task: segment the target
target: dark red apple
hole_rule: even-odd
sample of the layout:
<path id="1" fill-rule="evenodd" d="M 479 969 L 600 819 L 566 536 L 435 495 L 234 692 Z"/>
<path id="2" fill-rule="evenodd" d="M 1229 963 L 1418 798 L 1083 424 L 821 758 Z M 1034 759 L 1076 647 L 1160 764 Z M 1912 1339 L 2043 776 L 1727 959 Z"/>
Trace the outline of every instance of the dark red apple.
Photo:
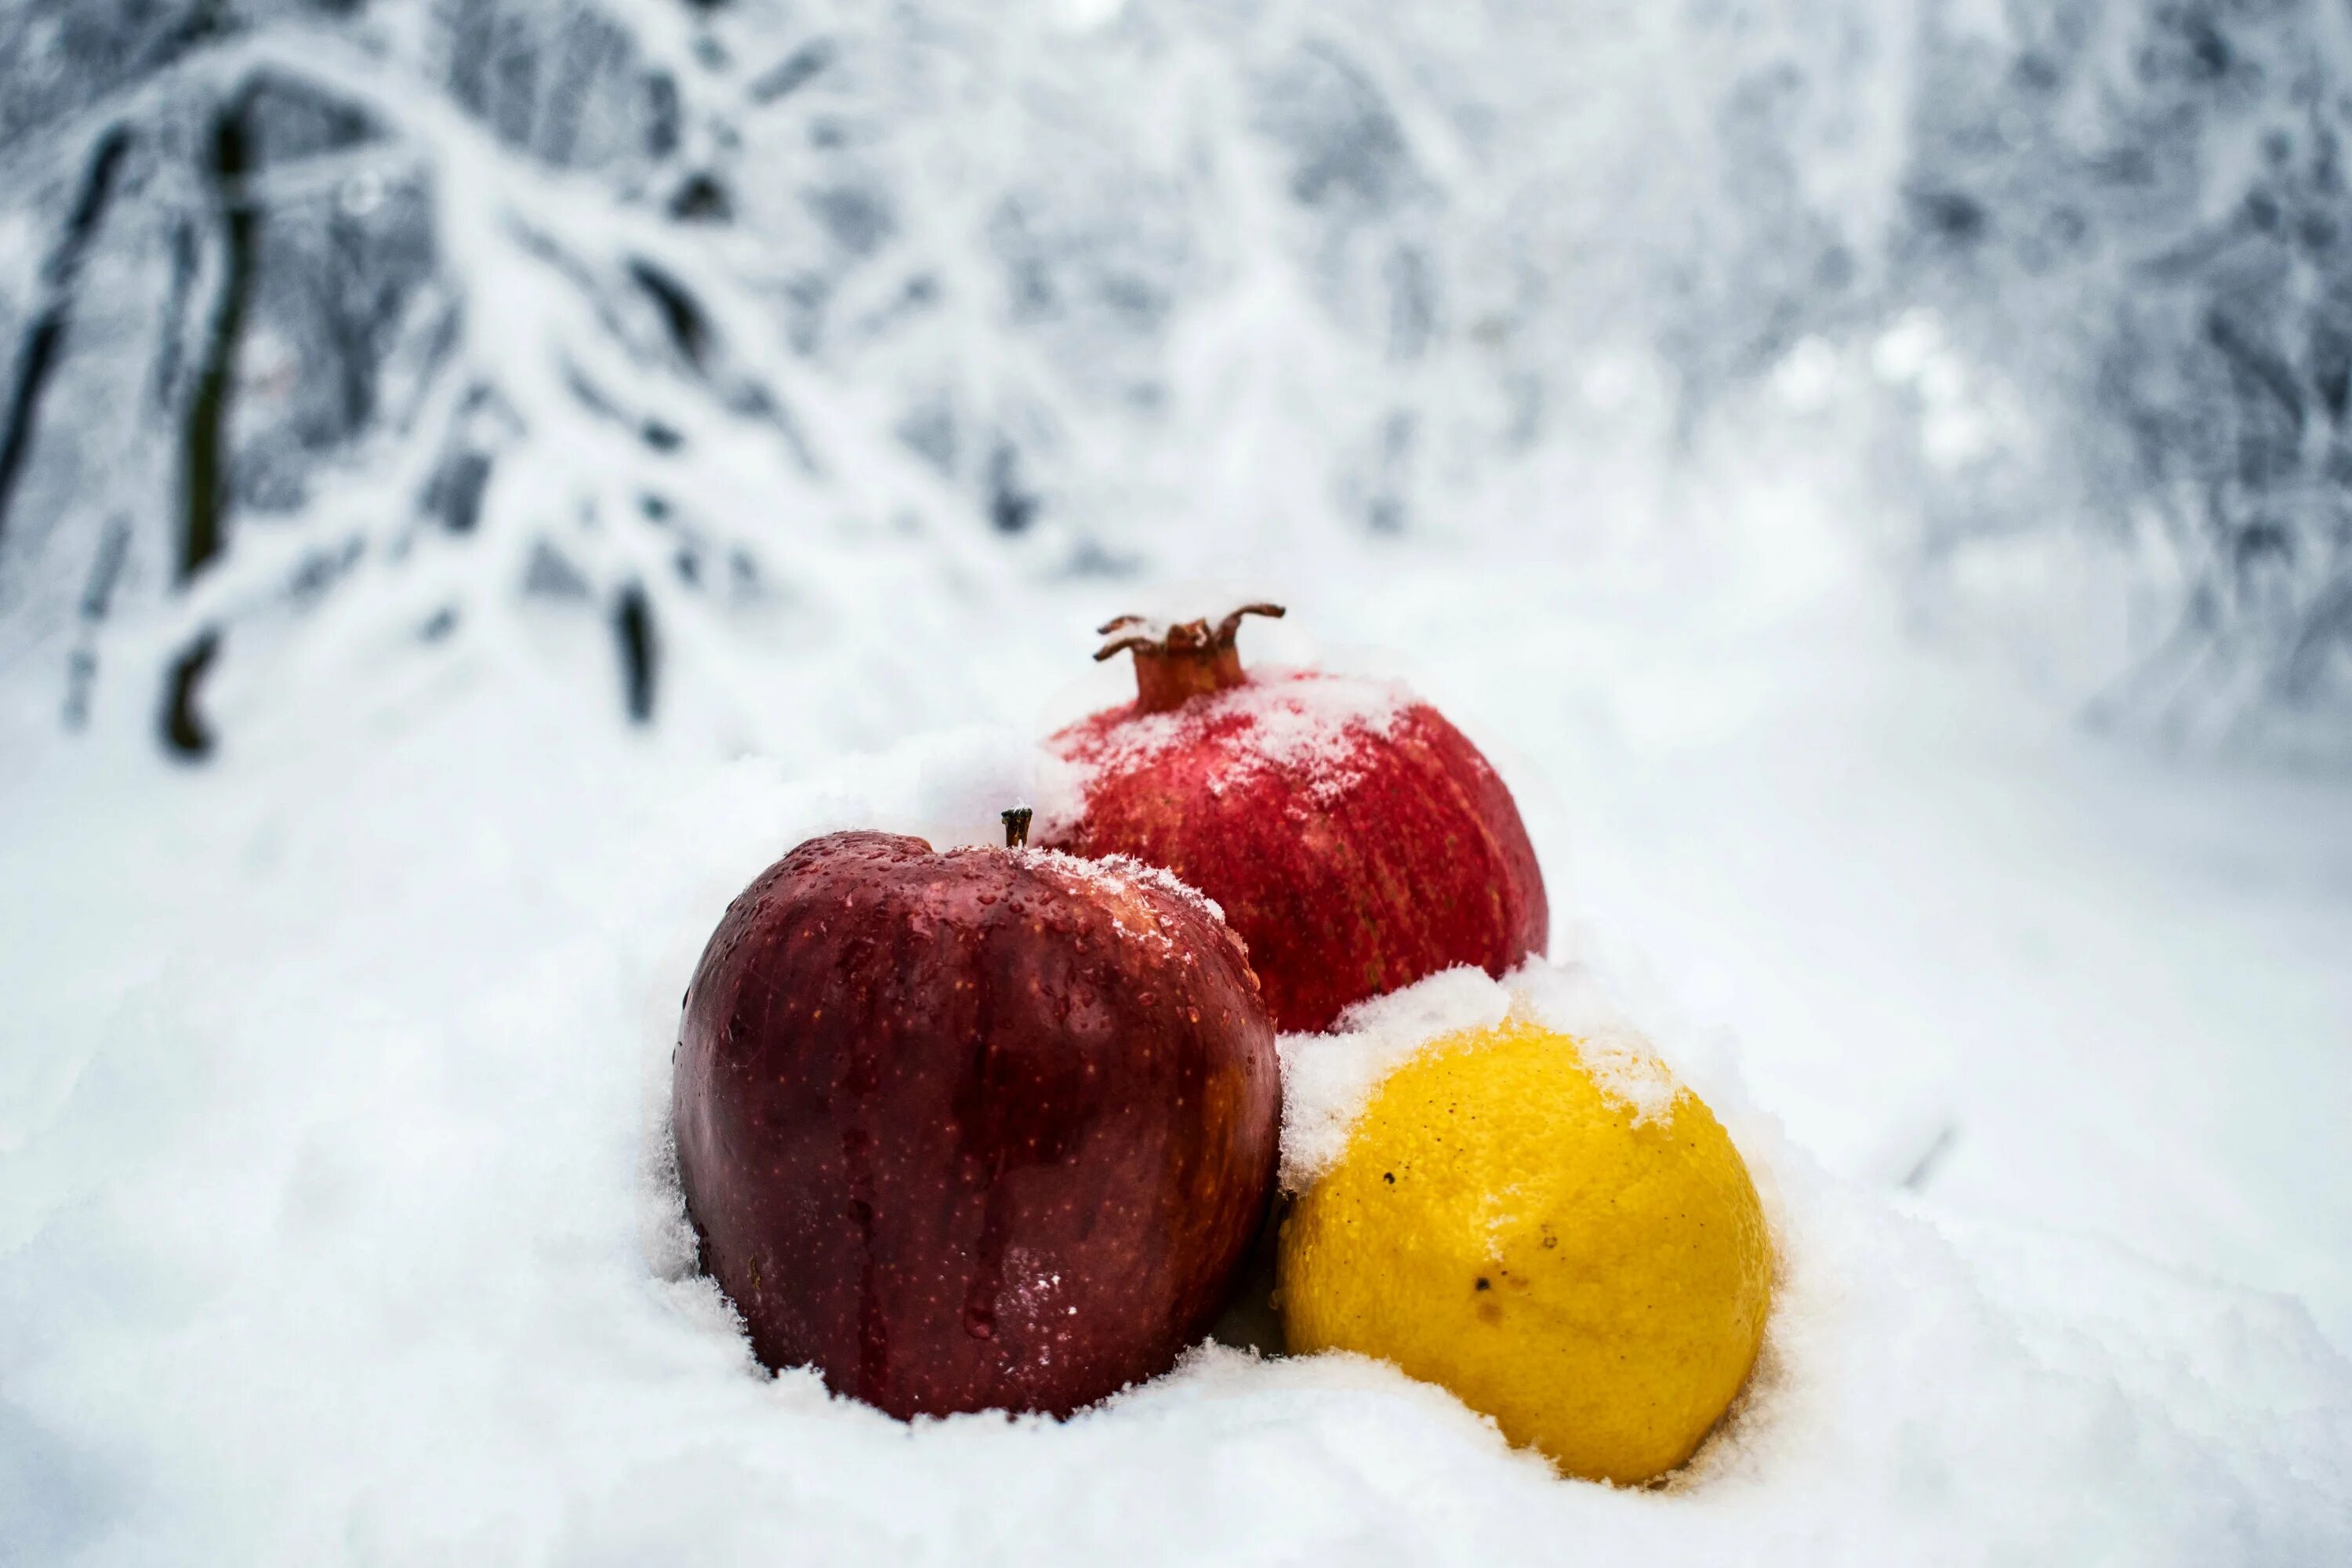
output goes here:
<path id="1" fill-rule="evenodd" d="M 1482 753 L 1436 710 L 1395 685 L 1305 670 L 1244 672 L 1234 640 L 1244 614 L 1282 615 L 1279 605 L 1247 605 L 1212 628 L 1205 620 L 1157 627 L 1126 616 L 1101 628 L 1113 637 L 1096 657 L 1133 652 L 1139 698 L 1061 731 L 1047 745 L 1071 771 L 1061 816 L 1045 825 L 1044 840 L 1085 856 L 1123 854 L 1166 868 L 1214 900 L 1245 942 L 1276 1026 L 1286 1031 L 1323 1030 L 1349 1005 L 1462 964 L 1500 975 L 1548 945 L 1548 901 L 1534 851 L 1509 792 Z"/>
<path id="2" fill-rule="evenodd" d="M 991 1408 L 1065 1414 L 1166 1369 L 1216 1314 L 1258 1227 L 1275 1180 L 1280 1103 L 1274 1036 L 1243 945 L 1201 897 L 1153 868 L 1028 848 L 935 850 L 916 837 L 851 831 L 802 843 L 738 897 L 711 937 L 688 990 L 674 1069 L 674 1123 L 686 1204 L 709 1271 L 743 1314 L 757 1357 L 771 1368 L 814 1365 L 830 1387 L 902 1417 Z"/>

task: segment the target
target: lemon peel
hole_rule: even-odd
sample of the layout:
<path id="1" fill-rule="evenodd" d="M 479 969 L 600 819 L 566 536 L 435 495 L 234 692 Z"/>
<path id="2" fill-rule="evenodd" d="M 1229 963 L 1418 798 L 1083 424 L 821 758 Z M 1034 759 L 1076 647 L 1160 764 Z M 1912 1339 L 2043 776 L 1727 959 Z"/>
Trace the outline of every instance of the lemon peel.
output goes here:
<path id="1" fill-rule="evenodd" d="M 1279 1239 L 1279 1299 L 1288 1346 L 1297 1353 L 1339 1348 L 1381 1358 L 1451 1391 L 1570 1476 L 1627 1483 L 1651 1480 L 1687 1460 L 1745 1384 L 1759 1349 L 1771 1295 L 1772 1251 L 1761 1205 L 1744 1163 L 1711 1110 L 1627 1033 L 1582 1041 L 1516 1013 L 1500 1022 L 1443 1035 L 1383 1079 L 1349 1130 L 1341 1153 L 1298 1198 Z"/>

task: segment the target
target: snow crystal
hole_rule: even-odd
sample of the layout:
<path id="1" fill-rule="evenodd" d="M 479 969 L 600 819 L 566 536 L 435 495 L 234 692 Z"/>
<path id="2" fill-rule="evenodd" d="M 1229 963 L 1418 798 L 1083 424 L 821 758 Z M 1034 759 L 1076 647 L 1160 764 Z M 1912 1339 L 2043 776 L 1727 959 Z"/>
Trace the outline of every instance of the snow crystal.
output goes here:
<path id="1" fill-rule="evenodd" d="M 1683 1089 L 1644 1037 L 1628 1031 L 1611 1031 L 1577 1037 L 1578 1056 L 1603 1096 L 1632 1110 L 1635 1125 L 1668 1115 Z"/>
<path id="2" fill-rule="evenodd" d="M 1648 1030 L 1635 1024 L 1612 995 L 1602 977 L 1587 964 L 1576 962 L 1548 963 L 1531 961 L 1507 980 L 1515 1013 L 1575 1039 L 1581 1062 L 1603 1095 L 1632 1110 L 1635 1123 L 1667 1115 L 1684 1086 Z"/>
<path id="3" fill-rule="evenodd" d="M 1302 800 L 1328 806 L 1351 790 L 1363 778 L 1362 742 L 1391 733 L 1416 700 L 1399 683 L 1345 674 L 1266 667 L 1244 684 L 1196 699 L 1169 711 L 1133 716 L 1106 732 L 1089 731 L 1056 742 L 1051 753 L 1064 767 L 1046 779 L 1046 816 L 1056 827 L 1073 819 L 1097 781 L 1147 769 L 1167 754 L 1190 748 L 1209 732 L 1231 731 L 1232 765 L 1209 785 L 1213 791 L 1239 785 L 1270 770 L 1303 782 Z"/>
<path id="4" fill-rule="evenodd" d="M 1028 846 L 1008 852 L 1029 865 L 1055 873 L 1074 889 L 1089 889 L 1112 896 L 1107 902 L 1114 931 L 1129 941 L 1148 943 L 1164 954 L 1176 955 L 1179 947 L 1156 917 L 1140 917 L 1131 924 L 1125 911 L 1136 889 L 1146 885 L 1169 895 L 1223 926 L 1222 907 L 1165 870 L 1120 854 L 1090 859 L 1054 849 Z M 1181 954 L 1184 963 L 1195 962 L 1188 950 Z"/>
<path id="5" fill-rule="evenodd" d="M 1089 859 L 1051 848 L 1027 847 L 1013 853 L 1031 864 L 1053 868 L 1076 883 L 1119 890 L 1143 884 L 1171 896 L 1223 925 L 1225 920 L 1220 904 L 1168 870 L 1119 853 Z"/>

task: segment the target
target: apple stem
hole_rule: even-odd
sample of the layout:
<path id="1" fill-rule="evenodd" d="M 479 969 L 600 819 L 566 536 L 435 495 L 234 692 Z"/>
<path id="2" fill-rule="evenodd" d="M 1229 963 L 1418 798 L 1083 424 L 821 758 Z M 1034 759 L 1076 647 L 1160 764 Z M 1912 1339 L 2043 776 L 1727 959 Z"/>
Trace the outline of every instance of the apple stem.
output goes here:
<path id="1" fill-rule="evenodd" d="M 1213 629 L 1206 618 L 1164 625 L 1133 615 L 1116 617 L 1098 628 L 1099 635 L 1111 637 L 1094 656 L 1098 662 L 1123 651 L 1132 651 L 1138 688 L 1137 710 L 1146 713 L 1172 710 L 1193 697 L 1242 684 L 1246 679 L 1236 648 L 1236 635 L 1243 618 L 1253 614 L 1278 619 L 1286 614 L 1283 605 L 1255 602 L 1232 610 Z"/>
<path id="2" fill-rule="evenodd" d="M 1033 816 L 1033 808 L 1024 805 L 1007 808 L 1000 814 L 1004 827 L 1005 846 L 1008 849 L 1023 847 L 1026 844 Z"/>

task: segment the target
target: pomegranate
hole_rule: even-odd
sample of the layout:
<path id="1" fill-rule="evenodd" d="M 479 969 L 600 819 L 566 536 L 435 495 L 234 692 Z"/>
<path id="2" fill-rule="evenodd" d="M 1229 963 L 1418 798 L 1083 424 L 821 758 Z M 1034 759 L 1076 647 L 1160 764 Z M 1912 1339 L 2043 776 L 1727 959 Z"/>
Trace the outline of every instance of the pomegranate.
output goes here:
<path id="1" fill-rule="evenodd" d="M 1535 854 L 1509 791 L 1480 752 L 1434 709 L 1395 684 L 1306 669 L 1244 670 L 1235 643 L 1244 616 L 1282 616 L 1280 605 L 1247 605 L 1220 620 L 1154 625 L 1129 616 L 1107 624 L 1097 659 L 1132 654 L 1138 697 L 1061 731 L 1046 744 L 1067 773 L 1043 840 L 1082 856 L 1123 855 L 1165 868 L 1215 900 L 1246 942 L 1275 1024 L 1286 1032 L 1323 1030 L 1349 1005 L 1461 964 L 1500 975 L 1548 944 L 1548 903 Z"/>

